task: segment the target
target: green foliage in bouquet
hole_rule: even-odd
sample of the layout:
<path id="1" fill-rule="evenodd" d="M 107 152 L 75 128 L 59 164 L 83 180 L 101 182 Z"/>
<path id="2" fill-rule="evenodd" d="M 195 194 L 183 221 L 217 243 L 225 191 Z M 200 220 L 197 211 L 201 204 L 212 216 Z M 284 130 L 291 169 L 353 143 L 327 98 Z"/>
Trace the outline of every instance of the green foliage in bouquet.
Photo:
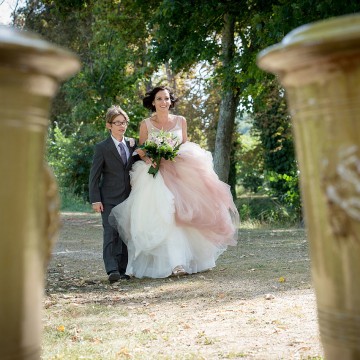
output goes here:
<path id="1" fill-rule="evenodd" d="M 148 173 L 153 175 L 153 178 L 157 173 L 160 166 L 161 159 L 169 160 L 173 161 L 177 155 L 181 144 L 176 136 L 169 132 L 161 130 L 160 132 L 149 133 L 149 138 L 145 142 L 140 148 L 146 151 L 146 155 L 152 159 L 155 166 L 150 166 Z"/>

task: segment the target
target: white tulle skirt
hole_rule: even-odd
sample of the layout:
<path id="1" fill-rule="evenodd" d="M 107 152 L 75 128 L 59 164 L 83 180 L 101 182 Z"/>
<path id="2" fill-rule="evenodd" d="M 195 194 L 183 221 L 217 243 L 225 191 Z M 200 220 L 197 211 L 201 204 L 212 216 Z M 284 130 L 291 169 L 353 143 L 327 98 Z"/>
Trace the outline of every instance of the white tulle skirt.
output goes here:
<path id="1" fill-rule="evenodd" d="M 170 276 L 175 266 L 182 265 L 188 274 L 204 271 L 213 268 L 218 257 L 228 246 L 236 244 L 239 219 L 238 213 L 232 199 L 229 186 L 219 180 L 213 169 L 211 154 L 193 143 L 188 142 L 180 146 L 179 154 L 175 161 L 161 160 L 160 169 L 155 177 L 148 173 L 149 165 L 141 161 L 135 163 L 131 172 L 131 180 L 132 190 L 127 200 L 112 209 L 109 219 L 110 224 L 116 227 L 128 248 L 128 264 L 126 274 L 140 278 L 146 277 L 153 278 L 162 278 Z"/>

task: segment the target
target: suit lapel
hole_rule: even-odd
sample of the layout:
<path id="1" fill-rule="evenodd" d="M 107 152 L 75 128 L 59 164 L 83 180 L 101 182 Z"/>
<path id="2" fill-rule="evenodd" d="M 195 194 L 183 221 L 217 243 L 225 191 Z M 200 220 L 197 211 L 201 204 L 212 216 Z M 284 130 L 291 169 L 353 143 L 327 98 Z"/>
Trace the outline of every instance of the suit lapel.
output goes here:
<path id="1" fill-rule="evenodd" d="M 112 138 L 110 137 L 108 140 L 107 145 L 109 150 L 122 165 L 123 163 L 121 157 L 116 147 Z"/>
<path id="2" fill-rule="evenodd" d="M 125 167 L 129 166 L 133 151 L 134 151 L 135 147 L 130 147 L 130 141 L 126 138 L 125 137 L 125 142 L 128 150 L 129 152 L 129 158 L 126 166 L 125 166 L 117 149 L 112 138 L 110 137 L 109 136 L 107 143 L 107 145 L 110 151 L 123 166 Z"/>
<path id="3" fill-rule="evenodd" d="M 129 152 L 130 157 L 132 152 L 131 150 L 133 149 L 131 149 L 129 140 L 125 139 L 125 141 L 127 148 Z"/>

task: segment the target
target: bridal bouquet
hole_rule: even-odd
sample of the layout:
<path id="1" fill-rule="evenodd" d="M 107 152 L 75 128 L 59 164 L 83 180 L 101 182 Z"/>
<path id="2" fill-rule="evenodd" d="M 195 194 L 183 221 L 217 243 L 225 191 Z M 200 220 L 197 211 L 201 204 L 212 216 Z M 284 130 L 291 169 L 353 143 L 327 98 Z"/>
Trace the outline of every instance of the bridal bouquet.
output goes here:
<path id="1" fill-rule="evenodd" d="M 150 133 L 148 138 L 145 142 L 140 148 L 144 149 L 149 157 L 153 159 L 154 162 L 156 162 L 156 167 L 150 166 L 148 173 L 153 175 L 153 177 L 156 175 L 159 169 L 161 158 L 163 158 L 166 160 L 174 160 L 177 155 L 180 145 L 178 138 L 171 133 L 166 131 L 161 130 L 160 132 L 154 133 Z"/>

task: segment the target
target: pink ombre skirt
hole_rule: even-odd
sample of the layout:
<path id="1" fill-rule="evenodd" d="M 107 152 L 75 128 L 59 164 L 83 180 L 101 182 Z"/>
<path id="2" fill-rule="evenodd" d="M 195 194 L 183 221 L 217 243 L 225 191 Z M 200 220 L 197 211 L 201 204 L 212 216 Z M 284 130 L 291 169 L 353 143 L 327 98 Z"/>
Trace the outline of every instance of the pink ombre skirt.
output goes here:
<path id="1" fill-rule="evenodd" d="M 200 148 L 197 144 L 187 142 L 181 145 L 179 153 L 174 161 L 161 160 L 159 172 L 154 177 L 148 173 L 149 165 L 141 161 L 135 163 L 131 172 L 131 178 L 132 190 L 128 199 L 114 208 L 110 214 L 109 221 L 119 231 L 120 235 L 128 247 L 129 260 L 126 273 L 137 278 L 149 277 L 154 278 L 163 278 L 171 275 L 174 268 L 179 265 L 183 266 L 186 272 L 190 274 L 207 270 L 213 268 L 218 257 L 230 245 L 236 245 L 239 222 L 239 216 L 232 197 L 229 186 L 220 180 L 214 171 L 211 153 Z"/>

